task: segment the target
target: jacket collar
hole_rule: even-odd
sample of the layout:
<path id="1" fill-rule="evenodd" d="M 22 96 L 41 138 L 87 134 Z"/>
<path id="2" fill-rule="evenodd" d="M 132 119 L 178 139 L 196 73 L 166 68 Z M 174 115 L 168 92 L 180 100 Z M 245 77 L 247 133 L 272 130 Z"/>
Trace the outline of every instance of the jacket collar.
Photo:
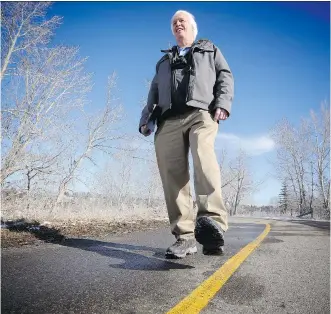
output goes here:
<path id="1" fill-rule="evenodd" d="M 199 40 L 194 42 L 191 48 L 192 48 L 193 51 L 196 50 L 213 52 L 214 50 L 214 46 L 212 42 L 210 40 L 206 39 L 201 39 Z M 177 50 L 177 46 L 173 46 L 173 47 L 169 49 L 161 50 L 161 52 L 169 54 L 175 50 Z"/>

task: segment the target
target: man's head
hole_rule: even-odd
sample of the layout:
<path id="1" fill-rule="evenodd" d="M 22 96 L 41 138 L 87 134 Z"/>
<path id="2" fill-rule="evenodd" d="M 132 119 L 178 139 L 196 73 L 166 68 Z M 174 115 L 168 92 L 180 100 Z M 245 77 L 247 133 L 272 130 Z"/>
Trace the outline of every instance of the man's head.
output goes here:
<path id="1" fill-rule="evenodd" d="M 191 45 L 195 40 L 197 36 L 198 31 L 194 16 L 190 13 L 186 11 L 180 10 L 174 14 L 174 15 L 171 20 L 171 28 L 172 32 L 175 37 L 177 42 L 180 46 L 185 45 Z"/>

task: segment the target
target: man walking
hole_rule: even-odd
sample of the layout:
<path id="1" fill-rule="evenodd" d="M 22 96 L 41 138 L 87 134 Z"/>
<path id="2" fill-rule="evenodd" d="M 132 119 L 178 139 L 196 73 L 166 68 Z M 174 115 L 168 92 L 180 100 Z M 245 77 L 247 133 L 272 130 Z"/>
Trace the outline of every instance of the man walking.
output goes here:
<path id="1" fill-rule="evenodd" d="M 172 234 L 176 237 L 176 242 L 167 249 L 166 256 L 172 258 L 181 258 L 197 252 L 196 240 L 203 245 L 203 254 L 222 254 L 224 249 L 224 232 L 228 230 L 227 213 L 221 194 L 221 175 L 214 148 L 214 144 L 218 130 L 219 120 L 226 120 L 230 114 L 234 90 L 234 85 L 232 73 L 225 59 L 219 49 L 210 40 L 202 40 L 196 41 L 197 32 L 197 25 L 193 16 L 188 11 L 177 11 L 171 19 L 171 30 L 178 44 L 171 49 L 161 51 L 166 54 L 160 59 L 156 66 L 156 73 L 151 84 L 146 105 L 142 111 L 139 127 L 139 132 L 146 136 L 151 134 L 150 120 L 155 104 L 160 113 L 157 120 L 157 129 L 154 140 L 157 161 L 164 192 Z M 188 155 L 190 148 L 193 160 L 195 193 L 198 210 L 196 220 L 193 211 L 193 202 L 190 188 L 189 165 Z"/>

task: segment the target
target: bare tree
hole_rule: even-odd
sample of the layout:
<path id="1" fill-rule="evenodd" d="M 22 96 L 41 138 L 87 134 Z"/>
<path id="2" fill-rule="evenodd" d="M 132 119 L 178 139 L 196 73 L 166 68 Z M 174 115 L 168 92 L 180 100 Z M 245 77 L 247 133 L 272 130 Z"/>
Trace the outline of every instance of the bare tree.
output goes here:
<path id="1" fill-rule="evenodd" d="M 227 192 L 226 187 L 229 186 L 235 179 L 236 181 L 236 174 L 230 169 L 227 158 L 227 153 L 223 148 L 220 153 L 219 162 L 221 174 L 221 188 L 226 190 Z"/>
<path id="2" fill-rule="evenodd" d="M 34 164 L 40 159 L 40 155 L 51 154 L 50 158 L 59 155 L 59 151 L 63 150 L 72 134 L 75 123 L 74 114 L 82 110 L 88 93 L 91 88 L 90 75 L 84 73 L 84 67 L 85 59 L 78 58 L 78 48 L 56 47 L 54 48 L 40 48 L 32 50 L 27 57 L 22 58 L 21 62 L 17 64 L 16 68 L 8 79 L 9 83 L 2 94 L 2 146 L 3 152 L 2 157 L 1 184 L 10 176 L 17 172 L 30 167 L 29 164 Z"/>
<path id="3" fill-rule="evenodd" d="M 317 186 L 321 197 L 324 210 L 326 211 L 328 216 L 330 216 L 330 111 L 327 109 L 326 104 L 322 104 L 320 113 L 318 114 L 311 110 L 310 116 L 311 120 L 310 126 L 311 136 L 311 144 L 313 160 L 311 164 L 317 176 Z"/>
<path id="4" fill-rule="evenodd" d="M 296 127 L 291 124 L 287 119 L 284 119 L 274 128 L 272 136 L 277 145 L 277 162 L 276 166 L 277 176 L 282 182 L 285 178 L 289 184 L 290 194 L 295 197 L 295 206 L 298 211 L 300 216 L 314 213 L 314 205 L 317 205 L 316 200 L 320 199 L 325 213 L 329 215 L 330 184 L 329 167 L 330 145 L 330 114 L 323 104 L 319 115 L 312 111 L 309 118 L 301 119 L 300 124 Z"/>
<path id="5" fill-rule="evenodd" d="M 85 73 L 86 58 L 79 57 L 79 49 L 75 47 L 58 46 L 52 47 L 48 45 L 55 29 L 62 22 L 60 17 L 48 18 L 47 11 L 50 6 L 50 2 L 22 2 L 10 3 L 6 2 L 2 4 L 1 21 L 2 41 L 1 60 L 2 106 L 1 110 L 2 126 L 2 156 L 1 183 L 4 187 L 9 182 L 19 182 L 19 189 L 23 188 L 31 195 L 42 187 L 48 200 L 47 207 L 53 208 L 54 202 L 60 203 L 69 190 L 79 181 L 86 184 L 88 171 L 83 167 L 90 162 L 96 166 L 101 160 L 100 154 L 112 155 L 116 150 L 123 149 L 119 140 L 125 136 L 125 132 L 119 128 L 118 123 L 123 115 L 123 108 L 113 94 L 116 82 L 115 74 L 109 77 L 106 103 L 98 113 L 87 113 L 87 96 L 92 87 L 90 74 Z"/>
<path id="6" fill-rule="evenodd" d="M 88 117 L 87 132 L 87 140 L 82 151 L 73 158 L 70 161 L 65 172 L 65 176 L 62 177 L 59 187 L 57 198 L 57 202 L 61 202 L 70 184 L 74 179 L 79 180 L 77 174 L 79 169 L 84 161 L 88 160 L 96 165 L 93 154 L 96 150 L 106 154 L 111 155 L 114 149 L 118 148 L 116 145 L 118 140 L 123 139 L 125 135 L 119 132 L 116 132 L 116 125 L 120 120 L 123 108 L 122 106 L 114 96 L 113 93 L 116 86 L 116 74 L 114 73 L 108 78 L 107 95 L 106 105 L 100 113 L 100 114 L 92 117 Z"/>
<path id="7" fill-rule="evenodd" d="M 277 152 L 277 156 L 279 163 L 279 174 L 281 178 L 289 178 L 294 192 L 296 196 L 299 212 L 300 214 L 304 212 L 307 207 L 307 172 L 305 166 L 308 160 L 308 157 L 305 151 L 305 147 L 307 147 L 307 135 L 304 128 L 294 128 L 287 119 L 283 119 L 276 127 L 273 132 L 272 136 L 278 146 Z"/>
<path id="8" fill-rule="evenodd" d="M 46 14 L 51 4 L 50 2 L 28 2 L 23 1 L 19 2 L 1 2 L 1 73 L 0 80 L 2 81 L 7 72 L 11 72 L 15 68 L 21 57 L 27 54 L 30 50 L 35 48 L 39 45 L 46 45 L 49 41 L 54 31 L 61 24 L 61 18 L 57 16 L 47 19 Z M 11 63 L 14 67 L 10 67 Z"/>
<path id="9" fill-rule="evenodd" d="M 239 153 L 234 161 L 230 162 L 229 166 L 231 170 L 232 176 L 234 179 L 230 184 L 234 193 L 233 192 L 231 208 L 232 206 L 231 214 L 236 216 L 238 206 L 244 197 L 249 193 L 251 188 L 252 182 L 249 171 L 247 167 L 247 155 L 241 149 Z"/>
<path id="10" fill-rule="evenodd" d="M 220 165 L 222 176 L 222 192 L 225 203 L 230 207 L 230 215 L 236 215 L 238 210 L 239 205 L 241 204 L 245 197 L 251 195 L 258 190 L 259 187 L 262 182 L 256 182 L 253 178 L 252 174 L 250 170 L 249 163 L 250 158 L 248 156 L 241 148 L 233 159 L 228 159 L 225 151 L 222 151 L 220 158 Z"/>
<path id="11" fill-rule="evenodd" d="M 54 147 L 57 142 L 63 150 L 65 135 L 71 132 L 72 121 L 63 118 L 70 115 L 77 107 L 83 107 L 86 94 L 90 87 L 90 76 L 82 72 L 85 60 L 78 57 L 78 48 L 62 47 L 46 48 L 55 28 L 61 23 L 61 18 L 56 16 L 47 19 L 46 14 L 51 2 L 3 2 L 1 9 L 1 22 L 2 44 L 1 55 L 2 109 L 2 154 L 1 185 L 9 177 L 17 172 L 34 168 L 42 156 L 47 156 L 46 152 L 52 151 L 50 158 L 59 155 L 59 150 Z M 40 165 L 36 167 L 40 169 Z"/>

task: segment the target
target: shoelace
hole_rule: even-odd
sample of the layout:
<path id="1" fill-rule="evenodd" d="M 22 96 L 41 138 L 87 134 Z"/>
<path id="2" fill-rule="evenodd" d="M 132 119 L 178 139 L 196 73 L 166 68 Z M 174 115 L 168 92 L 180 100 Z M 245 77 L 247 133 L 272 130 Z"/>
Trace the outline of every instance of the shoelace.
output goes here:
<path id="1" fill-rule="evenodd" d="M 186 241 L 183 239 L 178 239 L 175 244 L 175 246 L 179 246 Z"/>

